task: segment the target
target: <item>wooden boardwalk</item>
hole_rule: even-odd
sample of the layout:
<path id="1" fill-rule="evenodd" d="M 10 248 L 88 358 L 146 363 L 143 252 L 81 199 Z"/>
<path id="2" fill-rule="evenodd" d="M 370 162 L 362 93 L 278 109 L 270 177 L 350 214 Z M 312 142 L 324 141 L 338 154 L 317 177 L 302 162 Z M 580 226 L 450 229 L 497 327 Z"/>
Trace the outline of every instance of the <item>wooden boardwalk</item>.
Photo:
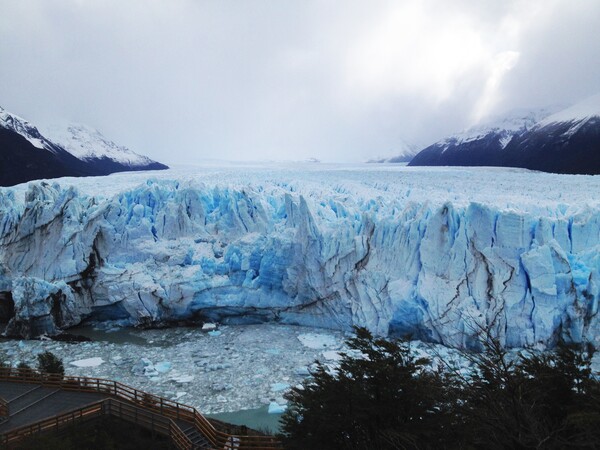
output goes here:
<path id="1" fill-rule="evenodd" d="M 239 450 L 251 449 L 258 450 L 281 450 L 281 444 L 272 436 L 235 436 L 217 431 L 207 419 L 191 407 L 146 393 L 114 381 L 82 377 L 53 377 L 29 371 L 25 372 L 7 368 L 0 368 L 0 417 L 0 439 L 0 445 L 10 447 L 32 434 L 55 431 L 106 415 L 113 416 L 169 437 L 177 448 L 184 450 L 200 449 Z"/>
<path id="2" fill-rule="evenodd" d="M 56 388 L 32 384 L 23 384 L 0 381 L 0 396 L 7 401 L 9 409 L 9 418 L 0 424 L 0 434 L 6 433 L 17 428 L 37 422 L 41 420 L 74 410 L 107 398 L 105 394 L 90 392 L 67 391 Z"/>

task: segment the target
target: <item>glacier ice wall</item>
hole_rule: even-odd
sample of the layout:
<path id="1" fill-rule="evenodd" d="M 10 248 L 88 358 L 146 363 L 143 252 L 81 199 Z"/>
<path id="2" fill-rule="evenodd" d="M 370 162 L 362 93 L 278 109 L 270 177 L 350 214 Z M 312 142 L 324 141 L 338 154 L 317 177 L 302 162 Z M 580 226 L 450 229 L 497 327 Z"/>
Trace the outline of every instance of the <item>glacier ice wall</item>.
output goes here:
<path id="1" fill-rule="evenodd" d="M 487 206 L 476 202 L 461 203 L 409 202 L 378 198 L 362 199 L 337 195 L 308 196 L 291 189 L 253 187 L 231 188 L 173 181 L 150 181 L 107 198 L 82 194 L 76 188 L 32 182 L 21 199 L 12 190 L 0 190 L 0 302 L 13 302 L 7 334 L 29 336 L 75 325 L 86 319 L 123 319 L 135 324 L 150 324 L 199 316 L 234 323 L 266 320 L 345 329 L 356 323 L 383 335 L 408 335 L 453 346 L 472 347 L 481 328 L 489 329 L 509 346 L 552 345 L 558 338 L 599 344 L 598 301 L 600 294 L 600 210 L 587 207 L 570 213 L 560 209 L 539 213 Z"/>

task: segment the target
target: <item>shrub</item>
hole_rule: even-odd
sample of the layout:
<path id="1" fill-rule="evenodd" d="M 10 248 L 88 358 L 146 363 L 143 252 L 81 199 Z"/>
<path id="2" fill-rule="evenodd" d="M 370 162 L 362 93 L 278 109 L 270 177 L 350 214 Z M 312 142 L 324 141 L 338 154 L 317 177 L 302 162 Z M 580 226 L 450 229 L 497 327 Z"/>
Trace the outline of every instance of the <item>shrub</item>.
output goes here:
<path id="1" fill-rule="evenodd" d="M 0 368 L 9 368 L 11 367 L 10 363 L 7 358 L 6 354 L 4 352 L 0 352 Z"/>
<path id="2" fill-rule="evenodd" d="M 64 376 L 64 367 L 61 359 L 56 356 L 51 352 L 45 351 L 37 356 L 38 361 L 38 365 L 37 367 L 40 372 L 55 375 Z"/>
<path id="3" fill-rule="evenodd" d="M 28 364 L 23 361 L 20 361 L 17 366 L 16 368 L 21 371 L 26 371 L 31 370 L 31 368 Z"/>

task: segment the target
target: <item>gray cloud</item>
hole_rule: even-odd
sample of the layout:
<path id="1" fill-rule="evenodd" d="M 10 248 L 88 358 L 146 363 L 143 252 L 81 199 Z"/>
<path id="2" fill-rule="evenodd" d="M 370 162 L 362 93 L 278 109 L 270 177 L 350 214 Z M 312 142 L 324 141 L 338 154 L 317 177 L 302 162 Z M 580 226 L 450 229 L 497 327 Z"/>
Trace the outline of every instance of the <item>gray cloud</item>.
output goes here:
<path id="1" fill-rule="evenodd" d="M 303 159 L 312 156 L 330 161 L 361 160 L 372 156 L 392 154 L 402 140 L 424 145 L 486 117 L 511 108 L 573 102 L 600 91 L 600 43 L 596 37 L 600 19 L 600 3 L 592 0 L 433 1 L 230 1 L 152 1 L 0 0 L 0 105 L 41 124 L 65 118 L 93 125 L 115 140 L 165 162 L 192 162 L 207 158 L 234 159 Z"/>

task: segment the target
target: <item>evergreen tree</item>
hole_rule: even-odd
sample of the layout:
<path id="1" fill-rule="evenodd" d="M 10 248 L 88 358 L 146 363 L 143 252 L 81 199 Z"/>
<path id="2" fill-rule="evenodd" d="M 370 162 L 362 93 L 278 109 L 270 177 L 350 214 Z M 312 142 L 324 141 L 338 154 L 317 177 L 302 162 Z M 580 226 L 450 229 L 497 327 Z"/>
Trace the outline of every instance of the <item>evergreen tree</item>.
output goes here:
<path id="1" fill-rule="evenodd" d="M 455 404 L 456 428 L 460 429 L 461 441 L 479 448 L 496 449 L 529 449 L 598 448 L 600 441 L 600 384 L 592 375 L 590 367 L 591 355 L 563 345 L 559 346 L 556 351 L 539 354 L 529 354 L 511 358 L 496 340 L 488 340 L 485 351 L 472 357 L 475 364 L 474 372 L 468 377 L 462 377 L 462 401 Z"/>
<path id="2" fill-rule="evenodd" d="M 31 370 L 31 368 L 26 362 L 22 361 L 18 363 L 17 368 L 18 370 L 23 371 L 27 371 Z"/>
<path id="3" fill-rule="evenodd" d="M 344 353 L 338 368 L 332 369 L 320 363 L 310 378 L 286 395 L 291 404 L 281 420 L 286 448 L 295 449 L 492 449 L 600 449 L 600 383 L 590 369 L 592 353 L 561 345 L 554 352 L 536 353 L 529 352 L 511 356 L 499 343 L 488 335 L 482 343 L 483 352 L 463 354 L 472 362 L 472 372 L 466 375 L 460 370 L 431 371 L 426 368 L 427 361 L 415 359 L 406 343 L 375 338 L 365 328 L 356 328 L 356 335 L 347 341 L 354 357 Z"/>
<path id="4" fill-rule="evenodd" d="M 424 370 L 425 361 L 414 358 L 407 343 L 374 337 L 366 328 L 355 328 L 356 335 L 346 343 L 360 357 L 352 357 L 344 353 L 337 369 L 332 370 L 317 362 L 317 369 L 301 387 L 292 388 L 286 397 L 291 403 L 281 419 L 287 449 L 394 449 L 439 448 L 445 434 L 450 438 L 448 392 L 443 375 Z"/>
<path id="5" fill-rule="evenodd" d="M 59 376 L 62 378 L 64 375 L 64 367 L 61 359 L 56 356 L 51 352 L 45 351 L 37 356 L 38 361 L 38 365 L 37 367 L 40 372 Z"/>

